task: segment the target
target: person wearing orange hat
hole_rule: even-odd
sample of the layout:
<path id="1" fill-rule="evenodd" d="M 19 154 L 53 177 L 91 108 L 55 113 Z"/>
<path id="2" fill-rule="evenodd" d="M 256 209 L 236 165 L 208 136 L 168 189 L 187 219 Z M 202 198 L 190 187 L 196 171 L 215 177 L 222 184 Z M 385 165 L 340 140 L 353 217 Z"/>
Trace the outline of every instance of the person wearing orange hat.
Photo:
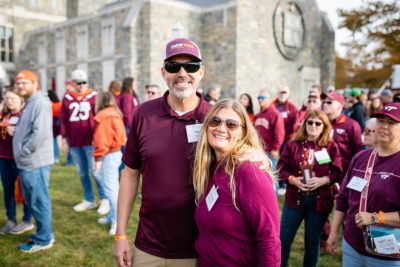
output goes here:
<path id="1" fill-rule="evenodd" d="M 52 123 L 52 113 L 51 104 L 47 96 L 40 91 L 37 76 L 33 71 L 23 70 L 18 73 L 16 77 L 16 84 L 19 95 L 25 98 L 26 105 L 23 110 L 20 118 L 14 129 L 8 131 L 13 134 L 13 152 L 17 166 L 20 170 L 21 183 L 24 198 L 27 204 L 30 208 L 37 225 L 37 229 L 36 233 L 30 236 L 28 242 L 18 246 L 21 251 L 30 253 L 48 249 L 52 247 L 54 242 L 54 237 L 52 227 L 52 216 L 51 201 L 48 188 L 51 166 L 54 161 L 53 146 Z"/>

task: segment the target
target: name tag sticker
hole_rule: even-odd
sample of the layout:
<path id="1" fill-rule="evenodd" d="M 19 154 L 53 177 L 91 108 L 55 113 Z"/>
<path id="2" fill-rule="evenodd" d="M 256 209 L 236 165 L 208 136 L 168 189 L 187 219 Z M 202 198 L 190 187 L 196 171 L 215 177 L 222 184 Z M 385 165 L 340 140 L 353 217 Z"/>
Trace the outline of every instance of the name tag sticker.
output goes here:
<path id="1" fill-rule="evenodd" d="M 367 180 L 356 176 L 353 176 L 349 183 L 348 182 L 347 188 L 349 188 L 355 190 L 359 192 L 361 192 L 367 184 L 368 182 Z"/>
<path id="2" fill-rule="evenodd" d="M 283 119 L 287 118 L 288 117 L 288 113 L 286 111 L 282 111 L 284 112 L 281 112 L 281 115 Z"/>
<path id="3" fill-rule="evenodd" d="M 322 149 L 322 150 L 315 152 L 314 153 L 315 158 L 320 165 L 328 163 L 332 162 L 331 161 L 331 159 L 326 149 Z"/>
<path id="4" fill-rule="evenodd" d="M 188 141 L 189 143 L 193 143 L 198 141 L 203 125 L 204 124 L 194 124 L 192 125 L 186 125 L 186 130 Z"/>
<path id="5" fill-rule="evenodd" d="M 397 242 L 394 234 L 389 234 L 391 235 L 387 235 L 379 237 L 375 237 L 374 240 L 375 245 L 377 249 L 378 253 L 385 254 L 394 254 L 399 253 L 399 246 Z"/>
<path id="6" fill-rule="evenodd" d="M 18 123 L 19 119 L 19 117 L 14 116 L 9 119 L 9 124 L 10 124 L 14 125 Z"/>
<path id="7" fill-rule="evenodd" d="M 91 109 L 90 104 L 91 103 L 87 102 L 83 101 L 84 102 L 80 102 L 80 111 L 87 111 Z"/>
<path id="8" fill-rule="evenodd" d="M 211 189 L 206 198 L 206 203 L 208 210 L 208 211 L 212 211 L 211 210 L 219 197 L 217 190 L 217 189 L 214 184 Z"/>
<path id="9" fill-rule="evenodd" d="M 330 137 L 333 138 L 334 134 L 334 129 L 331 129 L 330 133 Z"/>

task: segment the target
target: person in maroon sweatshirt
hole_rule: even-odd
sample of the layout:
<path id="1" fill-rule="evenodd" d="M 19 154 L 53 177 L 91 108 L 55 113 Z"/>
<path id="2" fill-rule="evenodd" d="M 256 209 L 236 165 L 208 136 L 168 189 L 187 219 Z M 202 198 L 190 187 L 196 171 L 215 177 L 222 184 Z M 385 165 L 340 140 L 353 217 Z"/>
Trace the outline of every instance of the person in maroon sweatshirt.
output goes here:
<path id="1" fill-rule="evenodd" d="M 204 126 L 198 141 L 194 166 L 193 183 L 195 189 L 197 206 L 195 213 L 195 220 L 199 230 L 199 234 L 195 244 L 195 248 L 199 254 L 198 267 L 219 266 L 244 267 L 251 266 L 260 266 L 276 267 L 280 266 L 279 213 L 276 195 L 274 191 L 272 178 L 269 174 L 259 169 L 258 165 L 248 161 L 242 162 L 238 159 L 251 149 L 262 150 L 261 142 L 244 109 L 237 101 L 226 99 L 215 104 L 204 120 Z"/>
<path id="2" fill-rule="evenodd" d="M 387 105 L 380 111 L 371 116 L 377 118 L 377 134 L 378 144 L 376 148 L 360 152 L 353 158 L 336 199 L 336 208 L 328 241 L 328 251 L 332 254 L 336 253 L 339 237 L 338 233 L 340 226 L 345 220 L 342 245 L 343 256 L 342 261 L 342 266 L 400 266 L 399 259 L 382 257 L 371 254 L 366 251 L 363 241 L 363 229 L 367 226 L 373 224 L 400 227 L 400 160 L 400 102 Z M 366 206 L 360 205 L 362 191 L 366 195 Z M 370 178 L 366 173 L 367 168 L 372 168 Z M 377 153 L 374 161 L 372 153 Z M 398 236 L 396 239 L 399 243 Z"/>
<path id="3" fill-rule="evenodd" d="M 123 81 L 121 91 L 120 100 L 119 98 L 120 103 L 119 108 L 120 108 L 123 115 L 123 119 L 127 134 L 131 126 L 133 116 L 139 104 L 138 96 L 137 96 L 135 91 L 136 87 L 136 84 L 133 77 L 126 77 Z"/>
<path id="4" fill-rule="evenodd" d="M 287 86 L 281 86 L 279 90 L 279 94 L 278 98 L 273 101 L 273 104 L 280 113 L 284 121 L 285 130 L 285 134 L 284 141 L 285 143 L 291 139 L 294 132 L 294 126 L 296 121 L 297 115 L 298 110 L 294 104 L 288 100 L 290 92 L 290 88 Z"/>
<path id="5" fill-rule="evenodd" d="M 77 167 L 77 171 L 81 179 L 82 186 L 84 191 L 84 198 L 82 202 L 74 206 L 75 211 L 80 212 L 89 209 L 97 208 L 92 188 L 91 177 L 94 162 L 92 141 L 93 141 L 95 102 L 97 93 L 87 86 L 88 79 L 86 74 L 82 69 L 78 69 L 72 72 L 71 79 L 75 84 L 75 91 L 66 93 L 62 101 L 61 114 L 61 125 L 60 129 L 62 138 L 62 148 L 65 155 L 70 151 L 73 160 Z M 100 206 L 97 213 L 104 215 L 108 213 L 109 209 L 109 203 L 105 195 L 101 179 L 95 176 L 95 181 L 98 188 L 100 200 Z M 70 141 L 68 146 L 67 139 Z"/>
<path id="6" fill-rule="evenodd" d="M 341 158 L 337 144 L 333 141 L 330 135 L 331 126 L 327 117 L 323 111 L 317 110 L 307 112 L 305 120 L 301 127 L 296 133 L 293 140 L 288 142 L 283 150 L 280 158 L 278 164 L 280 179 L 286 181 L 287 186 L 281 220 L 281 225 L 282 259 L 281 267 L 286 267 L 289 260 L 291 245 L 296 235 L 297 230 L 303 220 L 305 221 L 305 252 L 303 266 L 308 267 L 317 266 L 319 256 L 320 238 L 326 220 L 333 207 L 334 201 L 330 186 L 341 179 L 342 173 Z"/>
<path id="7" fill-rule="evenodd" d="M 342 113 L 345 102 L 344 97 L 340 94 L 336 92 L 332 92 L 330 93 L 325 93 L 321 95 L 321 99 L 323 99 L 323 110 L 328 117 L 332 125 L 333 129 L 331 135 L 336 143 L 338 144 L 341 156 L 342 156 L 342 163 L 343 171 L 346 172 L 349 164 L 351 160 L 355 154 L 362 150 L 362 136 L 361 129 L 358 123 L 352 119 L 348 117 Z"/>
<path id="8" fill-rule="evenodd" d="M 279 113 L 276 109 L 271 103 L 271 98 L 269 92 L 266 90 L 261 90 L 257 98 L 260 106 L 261 112 L 255 116 L 254 125 L 259 134 L 263 141 L 264 149 L 268 154 L 271 158 L 274 171 L 276 168 L 276 164 L 278 160 L 279 156 L 279 151 L 284 141 L 285 132 L 284 121 Z"/>

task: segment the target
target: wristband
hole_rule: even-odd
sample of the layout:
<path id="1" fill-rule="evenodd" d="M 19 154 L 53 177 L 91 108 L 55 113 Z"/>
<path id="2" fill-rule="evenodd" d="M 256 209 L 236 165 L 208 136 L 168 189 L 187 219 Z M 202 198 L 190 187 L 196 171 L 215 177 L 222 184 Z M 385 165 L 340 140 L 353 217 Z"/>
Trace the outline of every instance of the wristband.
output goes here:
<path id="1" fill-rule="evenodd" d="M 383 211 L 379 211 L 379 223 L 381 224 L 385 224 L 384 217 L 384 212 Z"/>
<path id="2" fill-rule="evenodd" d="M 372 224 L 376 224 L 376 219 L 375 221 L 376 216 L 375 218 L 376 214 L 376 211 L 375 213 L 374 211 L 371 217 L 371 222 Z"/>
<path id="3" fill-rule="evenodd" d="M 116 241 L 121 240 L 128 240 L 128 236 L 126 235 L 116 235 L 115 238 Z"/>
<path id="4" fill-rule="evenodd" d="M 294 182 L 292 181 L 296 179 L 296 177 L 292 175 L 288 177 L 290 178 L 288 180 L 290 184 L 294 184 L 291 182 Z"/>

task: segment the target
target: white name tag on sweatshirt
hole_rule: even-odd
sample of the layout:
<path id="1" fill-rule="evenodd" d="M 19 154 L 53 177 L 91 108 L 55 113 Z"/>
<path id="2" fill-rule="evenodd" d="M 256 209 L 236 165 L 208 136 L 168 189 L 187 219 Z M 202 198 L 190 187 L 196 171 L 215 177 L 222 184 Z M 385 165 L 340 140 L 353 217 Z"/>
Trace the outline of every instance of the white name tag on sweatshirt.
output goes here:
<path id="1" fill-rule="evenodd" d="M 361 192 L 367 184 L 368 182 L 367 180 L 356 176 L 353 176 L 349 183 L 348 182 L 347 188 L 349 188 L 355 190 L 359 192 Z"/>
<path id="2" fill-rule="evenodd" d="M 212 211 L 211 210 L 219 197 L 217 190 L 217 189 L 214 184 L 211 189 L 206 198 L 206 203 L 208 210 L 208 211 Z"/>

